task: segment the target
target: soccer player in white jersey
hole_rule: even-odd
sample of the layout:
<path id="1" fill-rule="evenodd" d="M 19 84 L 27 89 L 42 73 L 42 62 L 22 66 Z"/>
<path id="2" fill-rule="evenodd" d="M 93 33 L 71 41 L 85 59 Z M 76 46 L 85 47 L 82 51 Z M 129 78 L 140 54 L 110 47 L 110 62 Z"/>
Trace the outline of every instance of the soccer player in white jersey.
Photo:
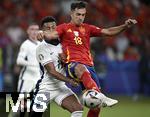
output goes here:
<path id="1" fill-rule="evenodd" d="M 28 39 L 23 42 L 20 48 L 17 59 L 17 65 L 23 66 L 23 67 L 20 74 L 19 78 L 18 87 L 18 92 L 30 92 L 34 89 L 37 82 L 40 78 L 40 69 L 39 64 L 36 58 L 36 48 L 40 42 L 37 40 L 36 36 L 38 29 L 39 31 L 39 26 L 36 24 L 32 24 L 28 27 L 27 31 L 28 37 Z"/>
<path id="2" fill-rule="evenodd" d="M 47 41 L 46 39 L 41 42 L 41 44 L 37 47 L 36 52 L 37 60 L 39 61 L 42 72 L 42 75 L 41 80 L 38 81 L 36 88 L 35 97 L 31 105 L 32 111 L 30 116 L 32 117 L 39 116 L 37 117 L 41 116 L 42 117 L 43 112 L 46 110 L 47 106 L 50 102 L 50 101 L 54 101 L 60 106 L 67 110 L 71 113 L 71 117 L 82 117 L 83 109 L 82 105 L 80 103 L 77 98 L 74 94 L 65 84 L 65 82 L 67 82 L 74 86 L 77 86 L 78 83 L 71 79 L 65 77 L 65 73 L 63 68 L 59 59 L 59 54 L 63 53 L 62 52 L 62 50 L 59 40 L 55 40 Z M 56 29 L 56 22 L 54 18 L 49 16 L 43 19 L 41 24 L 42 30 L 50 32 Z M 39 98 L 39 97 L 43 97 L 44 98 Z M 47 104 L 45 106 L 44 103 Z M 40 102 L 45 102 L 43 103 Z"/>
<path id="3" fill-rule="evenodd" d="M 31 93 L 34 89 L 37 82 L 40 78 L 40 69 L 39 64 L 36 58 L 36 48 L 40 42 L 37 40 L 36 36 L 38 29 L 39 31 L 39 26 L 36 24 L 34 23 L 30 25 L 29 26 L 27 30 L 28 38 L 21 44 L 17 59 L 17 65 L 22 66 L 22 70 L 21 70 L 18 82 L 18 85 L 17 92 L 21 93 L 25 93 L 27 94 Z M 20 111 L 19 109 L 17 113 L 12 113 L 12 110 L 11 113 L 10 112 L 9 117 L 12 116 L 20 115 L 22 117 L 24 116 L 26 110 L 26 106 L 25 106 L 26 101 L 24 101 L 24 105 L 22 105 Z M 24 98 L 23 100 L 20 96 L 19 99 L 18 104 L 21 99 L 23 102 Z M 31 95 L 30 97 L 32 97 Z"/>

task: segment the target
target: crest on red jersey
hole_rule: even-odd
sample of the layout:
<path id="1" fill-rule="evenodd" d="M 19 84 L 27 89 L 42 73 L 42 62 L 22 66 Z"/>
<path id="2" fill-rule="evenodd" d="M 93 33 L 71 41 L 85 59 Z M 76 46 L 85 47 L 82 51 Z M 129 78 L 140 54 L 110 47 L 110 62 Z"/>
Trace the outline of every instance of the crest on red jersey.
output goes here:
<path id="1" fill-rule="evenodd" d="M 73 31 L 76 38 L 77 37 L 79 36 L 79 32 L 77 31 Z"/>

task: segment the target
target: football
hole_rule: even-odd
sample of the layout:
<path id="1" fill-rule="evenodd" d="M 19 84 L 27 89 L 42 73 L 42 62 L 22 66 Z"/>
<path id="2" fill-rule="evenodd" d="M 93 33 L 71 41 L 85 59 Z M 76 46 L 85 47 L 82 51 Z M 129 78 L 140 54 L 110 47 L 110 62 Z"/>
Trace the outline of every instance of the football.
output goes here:
<path id="1" fill-rule="evenodd" d="M 84 106 L 85 106 L 89 108 L 95 108 L 100 106 L 102 102 L 101 101 L 98 96 L 99 96 L 99 92 L 95 90 L 87 90 L 83 95 L 82 97 Z"/>

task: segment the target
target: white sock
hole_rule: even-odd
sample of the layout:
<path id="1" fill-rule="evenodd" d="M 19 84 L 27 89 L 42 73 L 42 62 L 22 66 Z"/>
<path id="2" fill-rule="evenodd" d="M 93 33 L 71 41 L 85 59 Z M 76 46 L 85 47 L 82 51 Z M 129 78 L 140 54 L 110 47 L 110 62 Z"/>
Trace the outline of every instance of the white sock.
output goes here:
<path id="1" fill-rule="evenodd" d="M 82 117 L 83 111 L 74 111 L 71 115 L 71 117 Z"/>

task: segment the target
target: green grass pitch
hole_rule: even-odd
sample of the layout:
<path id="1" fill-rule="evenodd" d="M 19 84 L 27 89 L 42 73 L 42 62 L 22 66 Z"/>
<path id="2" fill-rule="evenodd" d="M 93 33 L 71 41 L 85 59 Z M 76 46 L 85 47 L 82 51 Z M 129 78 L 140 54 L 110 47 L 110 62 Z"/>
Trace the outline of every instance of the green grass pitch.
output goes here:
<path id="1" fill-rule="evenodd" d="M 115 98 L 119 100 L 119 103 L 113 107 L 110 107 L 102 108 L 101 113 L 101 117 L 150 117 L 150 97 L 143 97 L 136 101 L 133 101 L 132 98 L 128 97 L 117 97 L 119 98 Z M 49 117 L 70 117 L 70 113 L 69 113 L 56 105 L 55 103 L 52 103 L 50 107 L 50 114 L 51 116 Z M 88 110 L 89 109 L 85 108 L 83 117 L 87 117 L 86 116 Z"/>

